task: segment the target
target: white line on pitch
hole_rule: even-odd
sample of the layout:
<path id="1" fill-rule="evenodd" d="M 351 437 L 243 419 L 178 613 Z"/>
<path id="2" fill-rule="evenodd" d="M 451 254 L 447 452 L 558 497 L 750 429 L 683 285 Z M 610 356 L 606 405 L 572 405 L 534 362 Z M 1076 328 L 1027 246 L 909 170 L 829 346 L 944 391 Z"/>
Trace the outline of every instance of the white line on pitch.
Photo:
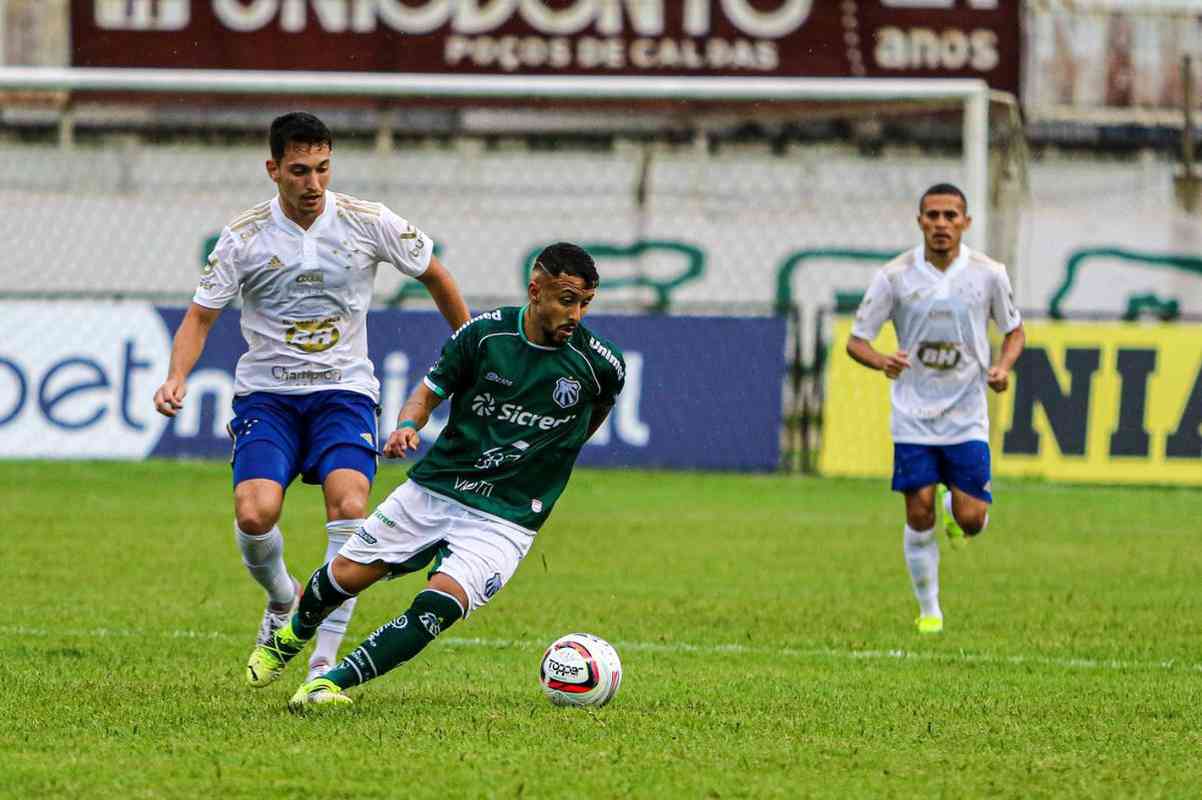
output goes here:
<path id="1" fill-rule="evenodd" d="M 707 654 L 741 654 L 786 657 L 808 660 L 820 659 L 922 661 L 1008 665 L 1027 665 L 1046 666 L 1066 669 L 1131 671 L 1140 670 L 1169 670 L 1202 671 L 1202 665 L 1168 659 L 1157 661 L 1128 661 L 1109 659 L 1070 658 L 1026 655 L 1012 656 L 968 653 L 961 651 L 952 653 L 920 652 L 901 650 L 839 650 L 828 648 L 805 649 L 756 647 L 737 644 L 699 645 L 681 642 L 669 643 L 625 642 L 614 641 L 616 649 L 643 652 Z M 545 646 L 529 641 L 473 638 L 448 638 L 445 643 L 451 646 L 469 646 L 534 649 Z"/>
<path id="2" fill-rule="evenodd" d="M 1127 671 L 1152 670 L 1202 672 L 1202 664 L 1174 660 L 1138 661 L 1028 655 L 1008 655 L 962 652 L 918 652 L 903 650 L 840 650 L 829 648 L 804 649 L 759 647 L 737 644 L 698 645 L 685 642 L 661 643 L 614 641 L 615 647 L 621 651 L 675 654 L 724 655 L 758 655 L 794 658 L 802 660 L 828 659 L 843 660 L 921 661 L 1023 666 L 1027 665 L 1077 670 L 1104 670 Z M 18 625 L 0 626 L 0 637 L 25 637 L 146 638 L 155 636 L 176 639 L 243 640 L 245 636 L 222 632 L 175 629 L 152 631 L 137 629 L 105 628 L 56 630 Z M 443 646 L 505 649 L 542 650 L 547 644 L 531 640 L 516 640 L 469 637 L 445 637 L 439 640 Z"/>

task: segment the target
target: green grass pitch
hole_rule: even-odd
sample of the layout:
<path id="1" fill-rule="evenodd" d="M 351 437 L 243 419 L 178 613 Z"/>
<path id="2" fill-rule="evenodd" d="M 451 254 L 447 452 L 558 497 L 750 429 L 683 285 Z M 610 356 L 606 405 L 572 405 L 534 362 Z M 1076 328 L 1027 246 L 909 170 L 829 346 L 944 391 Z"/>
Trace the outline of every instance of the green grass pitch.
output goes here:
<path id="1" fill-rule="evenodd" d="M 1202 784 L 1202 493 L 1188 490 L 1087 488 L 999 481 L 992 529 L 962 551 L 941 547 L 945 635 L 921 639 L 911 627 L 916 611 L 901 556 L 901 501 L 879 482 L 580 470 L 513 581 L 483 612 L 449 630 L 417 660 L 356 691 L 347 713 L 296 718 L 284 708 L 304 669 L 294 664 L 279 684 L 257 692 L 244 686 L 242 674 L 264 600 L 241 566 L 232 538 L 228 466 L 215 463 L 8 463 L 1 464 L 0 639 L 0 797 L 177 798 L 384 797 L 1196 797 Z M 535 675 L 542 650 L 554 637 L 580 629 L 613 641 L 627 670 L 619 696 L 599 712 L 552 708 L 542 697 Z M 323 559 L 324 533 L 319 491 L 296 485 L 285 508 L 286 559 L 302 579 Z M 361 599 L 347 645 L 405 609 L 419 577 L 379 585 Z M 394 465 L 383 469 L 373 498 L 380 500 L 404 475 Z"/>

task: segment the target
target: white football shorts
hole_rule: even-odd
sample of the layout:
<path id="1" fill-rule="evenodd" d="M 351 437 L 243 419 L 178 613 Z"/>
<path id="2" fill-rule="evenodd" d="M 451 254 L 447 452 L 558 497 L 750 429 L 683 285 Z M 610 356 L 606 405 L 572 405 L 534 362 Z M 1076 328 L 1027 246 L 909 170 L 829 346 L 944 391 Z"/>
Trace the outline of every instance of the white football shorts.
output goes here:
<path id="1" fill-rule="evenodd" d="M 462 586 L 470 600 L 464 616 L 483 606 L 508 582 L 533 543 L 534 533 L 479 512 L 435 494 L 411 481 L 406 481 L 394 490 L 365 521 L 361 529 L 345 543 L 338 554 L 355 562 L 365 564 L 381 561 L 389 565 L 400 566 L 427 553 L 433 554 L 441 543 L 449 551 L 435 570 L 446 574 Z M 407 571 L 424 568 L 424 563 Z"/>

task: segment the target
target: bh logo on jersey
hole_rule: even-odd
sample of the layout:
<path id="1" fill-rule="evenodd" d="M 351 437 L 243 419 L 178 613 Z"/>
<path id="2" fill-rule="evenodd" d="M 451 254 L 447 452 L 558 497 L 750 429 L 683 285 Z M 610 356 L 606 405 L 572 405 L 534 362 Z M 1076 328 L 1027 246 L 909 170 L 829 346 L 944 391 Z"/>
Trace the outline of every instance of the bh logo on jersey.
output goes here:
<path id="1" fill-rule="evenodd" d="M 287 344 L 305 353 L 316 353 L 325 351 L 336 345 L 340 339 L 340 331 L 336 324 L 341 319 L 337 317 L 329 317 L 321 320 L 308 320 L 291 322 L 285 333 L 285 340 Z"/>
<path id="2" fill-rule="evenodd" d="M 924 342 L 919 345 L 917 353 L 918 359 L 926 367 L 937 370 L 952 370 L 960 363 L 961 354 L 957 344 L 952 342 Z"/>
<path id="3" fill-rule="evenodd" d="M 488 393 L 483 393 L 474 397 L 472 401 L 472 410 L 479 416 L 484 417 L 488 417 L 494 414 L 496 406 L 495 401 L 492 395 Z"/>
<path id="4" fill-rule="evenodd" d="M 578 402 L 581 385 L 579 381 L 570 378 L 560 377 L 556 383 L 553 392 L 553 399 L 560 407 L 566 409 L 574 405 Z"/>

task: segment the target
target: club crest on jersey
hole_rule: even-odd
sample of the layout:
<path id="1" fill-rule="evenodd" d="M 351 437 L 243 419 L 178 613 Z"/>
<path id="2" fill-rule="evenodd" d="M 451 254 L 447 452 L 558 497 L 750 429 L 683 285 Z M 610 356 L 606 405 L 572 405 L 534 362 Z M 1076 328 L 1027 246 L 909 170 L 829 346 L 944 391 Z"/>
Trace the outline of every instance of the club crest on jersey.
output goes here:
<path id="1" fill-rule="evenodd" d="M 484 588 L 484 594 L 486 598 L 490 598 L 496 594 L 502 587 L 502 581 L 500 573 L 494 573 L 491 577 L 486 580 Z"/>
<path id="2" fill-rule="evenodd" d="M 574 405 L 578 402 L 581 385 L 579 381 L 561 376 L 556 383 L 553 392 L 553 400 L 562 408 L 566 409 Z"/>

